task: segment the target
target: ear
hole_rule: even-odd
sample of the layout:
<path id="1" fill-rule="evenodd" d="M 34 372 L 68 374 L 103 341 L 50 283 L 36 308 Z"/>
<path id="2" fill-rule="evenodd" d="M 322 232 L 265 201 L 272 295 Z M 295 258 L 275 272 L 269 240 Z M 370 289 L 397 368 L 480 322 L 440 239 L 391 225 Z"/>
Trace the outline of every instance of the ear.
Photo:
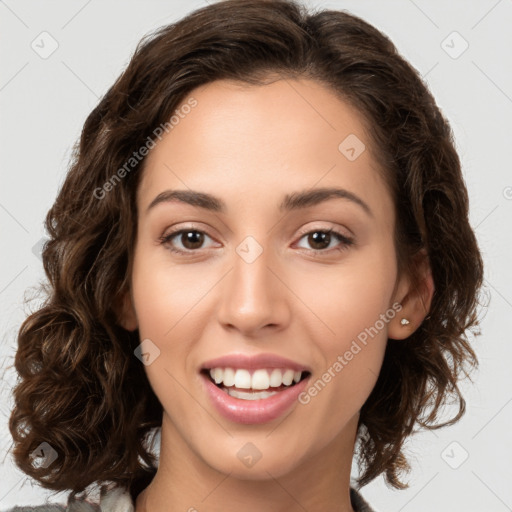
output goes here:
<path id="1" fill-rule="evenodd" d="M 138 323 L 131 293 L 131 289 L 129 289 L 121 295 L 118 300 L 116 306 L 116 311 L 118 319 L 118 324 L 125 329 L 129 331 L 135 331 L 138 327 Z"/>
<path id="2" fill-rule="evenodd" d="M 429 313 L 435 288 L 428 256 L 425 250 L 422 250 L 416 257 L 413 263 L 411 272 L 402 274 L 399 279 L 393 299 L 393 303 L 397 302 L 401 304 L 402 308 L 389 323 L 388 332 L 388 337 L 397 340 L 401 340 L 410 336 L 421 324 L 427 315 Z M 402 324 L 402 319 L 406 319 L 409 323 Z"/>

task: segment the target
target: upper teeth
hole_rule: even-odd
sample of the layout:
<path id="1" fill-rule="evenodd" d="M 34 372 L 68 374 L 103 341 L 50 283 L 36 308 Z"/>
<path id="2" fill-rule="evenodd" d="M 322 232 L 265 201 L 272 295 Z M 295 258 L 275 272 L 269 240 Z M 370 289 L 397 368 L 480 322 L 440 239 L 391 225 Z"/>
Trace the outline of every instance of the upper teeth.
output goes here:
<path id="1" fill-rule="evenodd" d="M 257 369 L 253 371 L 252 376 L 250 371 L 246 369 L 220 368 L 211 368 L 210 375 L 217 385 L 222 383 L 225 387 L 236 386 L 236 388 L 262 390 L 283 385 L 289 386 L 294 382 L 296 383 L 300 381 L 302 375 L 302 371 L 295 371 L 291 369 L 282 370 L 277 368 L 273 369 Z"/>

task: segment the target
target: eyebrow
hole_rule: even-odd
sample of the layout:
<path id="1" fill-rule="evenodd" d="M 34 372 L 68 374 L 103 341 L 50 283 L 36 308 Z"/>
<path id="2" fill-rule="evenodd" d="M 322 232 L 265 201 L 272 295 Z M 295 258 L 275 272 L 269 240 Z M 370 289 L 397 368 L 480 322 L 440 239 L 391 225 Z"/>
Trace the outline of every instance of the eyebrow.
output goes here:
<path id="1" fill-rule="evenodd" d="M 285 195 L 279 207 L 280 212 L 286 212 L 303 209 L 317 205 L 333 198 L 341 198 L 352 202 L 360 206 L 369 216 L 373 217 L 373 213 L 367 203 L 353 193 L 345 189 L 337 188 L 316 188 L 292 193 Z M 162 203 L 173 202 L 181 202 L 207 210 L 222 213 L 226 213 L 227 209 L 226 203 L 222 200 L 210 194 L 202 192 L 190 190 L 166 190 L 156 196 L 147 208 L 146 213 L 157 205 Z"/>

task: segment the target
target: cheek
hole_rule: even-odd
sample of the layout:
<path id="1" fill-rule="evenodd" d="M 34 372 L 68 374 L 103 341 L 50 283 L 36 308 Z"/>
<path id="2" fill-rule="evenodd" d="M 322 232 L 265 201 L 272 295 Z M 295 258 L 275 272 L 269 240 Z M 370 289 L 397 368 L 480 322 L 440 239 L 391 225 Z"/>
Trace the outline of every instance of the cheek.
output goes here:
<path id="1" fill-rule="evenodd" d="M 387 331 L 385 322 L 379 318 L 381 310 L 379 300 L 371 304 L 367 302 L 347 304 L 345 310 L 332 320 L 336 334 L 321 339 L 317 345 L 321 353 L 324 363 L 320 372 L 314 375 L 308 386 L 299 398 L 300 403 L 311 412 L 306 415 L 310 424 L 311 440 L 315 438 L 314 432 L 322 431 L 323 440 L 332 439 L 338 435 L 342 426 L 347 424 L 360 411 L 376 384 L 383 360 L 387 342 Z"/>
<path id="2" fill-rule="evenodd" d="M 200 336 L 203 326 L 198 319 L 209 318 L 204 309 L 208 302 L 203 300 L 215 282 L 215 276 L 206 268 L 200 273 L 189 270 L 172 265 L 165 250 L 157 251 L 139 248 L 135 253 L 132 275 L 133 298 L 141 341 L 150 340 L 149 345 L 157 355 L 145 369 L 152 388 L 164 407 L 177 402 L 183 394 L 182 384 L 196 372 L 191 356 L 194 343 Z"/>
<path id="3" fill-rule="evenodd" d="M 387 342 L 387 332 L 389 323 L 397 313 L 390 305 L 396 275 L 393 246 L 380 245 L 379 250 L 368 251 L 355 255 L 335 272 L 315 275 L 316 289 L 306 285 L 300 293 L 308 297 L 308 306 L 317 313 L 317 320 L 311 324 L 310 338 L 314 340 L 321 356 L 322 373 L 316 376 L 302 398 L 302 403 L 316 403 L 315 408 L 323 412 L 317 417 L 325 419 L 324 428 L 335 430 L 362 407 L 375 385 L 381 368 Z"/>
<path id="4" fill-rule="evenodd" d="M 382 240 L 382 243 L 353 252 L 339 265 L 324 268 L 316 271 L 314 275 L 305 280 L 298 280 L 299 284 L 297 294 L 304 298 L 304 302 L 316 316 L 316 320 L 312 325 L 318 335 L 314 338 L 320 342 L 324 352 L 332 358 L 334 353 L 346 350 L 353 339 L 362 338 L 370 330 L 375 338 L 387 339 L 387 323 L 381 320 L 383 314 L 394 313 L 390 303 L 396 279 L 396 263 L 393 245 Z M 375 327 L 379 333 L 378 337 L 375 331 Z M 372 352 L 371 348 L 366 352 Z"/>
<path id="5" fill-rule="evenodd" d="M 135 252 L 134 263 L 132 273 L 132 282 L 134 302 L 141 337 L 155 338 L 164 343 L 168 340 L 174 339 L 192 312 L 197 310 L 197 305 L 208 290 L 211 285 L 212 277 L 199 276 L 195 273 L 171 264 L 171 260 L 166 250 L 140 249 Z"/>

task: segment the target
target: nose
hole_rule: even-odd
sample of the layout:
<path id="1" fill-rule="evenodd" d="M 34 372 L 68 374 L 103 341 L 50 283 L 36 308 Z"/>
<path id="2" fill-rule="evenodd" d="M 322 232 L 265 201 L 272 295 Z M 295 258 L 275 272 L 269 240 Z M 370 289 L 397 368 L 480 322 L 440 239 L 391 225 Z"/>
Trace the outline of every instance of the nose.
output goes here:
<path id="1" fill-rule="evenodd" d="M 290 309 L 289 305 L 290 291 L 285 284 L 287 280 L 276 259 L 272 257 L 271 251 L 265 249 L 252 261 L 242 253 L 233 251 L 232 268 L 224 280 L 217 312 L 219 322 L 227 329 L 237 330 L 246 337 L 257 337 L 261 335 L 268 335 L 269 328 L 278 331 L 284 329 L 290 321 Z"/>

